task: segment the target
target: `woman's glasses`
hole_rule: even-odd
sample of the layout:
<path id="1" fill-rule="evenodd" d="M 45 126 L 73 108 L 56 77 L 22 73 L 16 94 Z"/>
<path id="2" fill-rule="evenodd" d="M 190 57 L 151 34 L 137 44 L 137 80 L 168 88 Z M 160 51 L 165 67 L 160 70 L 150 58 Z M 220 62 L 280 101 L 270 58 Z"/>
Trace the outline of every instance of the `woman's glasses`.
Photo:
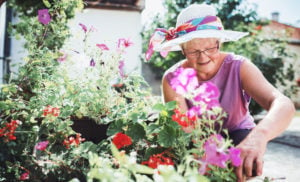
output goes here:
<path id="1" fill-rule="evenodd" d="M 186 52 L 184 53 L 187 58 L 195 59 L 193 58 L 199 58 L 199 57 L 202 53 L 209 57 L 215 54 L 216 54 L 219 49 L 219 43 L 217 43 L 217 46 L 212 48 L 208 48 L 208 49 L 202 51 L 198 50 L 193 52 Z"/>

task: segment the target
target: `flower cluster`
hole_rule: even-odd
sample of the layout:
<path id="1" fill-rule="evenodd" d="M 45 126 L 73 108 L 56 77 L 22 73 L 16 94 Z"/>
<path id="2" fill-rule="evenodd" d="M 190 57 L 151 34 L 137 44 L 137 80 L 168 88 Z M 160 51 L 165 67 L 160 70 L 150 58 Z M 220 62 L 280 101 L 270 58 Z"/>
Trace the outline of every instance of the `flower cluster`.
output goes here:
<path id="1" fill-rule="evenodd" d="M 5 139 L 3 140 L 7 142 L 11 140 L 16 140 L 16 136 L 14 136 L 15 132 L 16 129 L 21 122 L 17 120 L 11 120 L 11 122 L 7 123 L 4 124 L 6 125 L 2 128 L 0 128 L 0 137 L 4 137 Z"/>
<path id="2" fill-rule="evenodd" d="M 162 153 L 161 153 L 150 156 L 149 160 L 147 161 L 142 162 L 143 165 L 146 165 L 154 169 L 155 169 L 160 165 L 174 165 L 174 164 L 173 160 L 169 157 L 164 156 L 165 152 L 164 152 Z"/>
<path id="3" fill-rule="evenodd" d="M 229 148 L 228 150 L 224 140 L 224 139 L 221 135 L 217 134 L 213 135 L 212 134 L 204 144 L 204 152 L 205 150 L 204 156 L 200 161 L 202 165 L 201 166 L 199 170 L 200 174 L 204 174 L 207 172 L 208 166 L 208 165 L 212 165 L 217 166 L 222 168 L 226 168 L 227 167 L 226 162 L 229 161 L 234 165 L 232 166 L 237 166 L 241 165 L 240 150 L 234 147 Z"/>
<path id="4" fill-rule="evenodd" d="M 64 144 L 66 148 L 68 149 L 71 147 L 69 146 L 73 146 L 77 147 L 81 142 L 85 141 L 85 138 L 81 138 L 81 134 L 80 133 L 76 133 L 76 137 L 74 138 L 73 136 L 66 138 L 63 142 L 63 146 Z"/>
<path id="5" fill-rule="evenodd" d="M 43 151 L 46 150 L 47 147 L 49 143 L 49 141 L 44 141 L 37 143 L 37 145 L 35 147 L 36 151 L 37 150 Z"/>
<path id="6" fill-rule="evenodd" d="M 43 116 L 45 116 L 45 117 L 49 115 L 51 116 L 58 117 L 60 113 L 60 109 L 56 107 L 48 106 L 43 110 Z"/>
<path id="7" fill-rule="evenodd" d="M 112 141 L 115 146 L 119 149 L 123 147 L 128 146 L 132 144 L 132 139 L 128 136 L 127 135 L 120 132 L 118 133 L 113 137 Z"/>
<path id="8" fill-rule="evenodd" d="M 176 122 L 181 126 L 182 126 L 183 130 L 186 132 L 191 132 L 189 131 L 195 127 L 195 122 L 197 118 L 196 115 L 194 115 L 190 116 L 189 113 L 184 113 L 180 112 L 180 110 L 175 108 L 174 113 L 172 116 L 172 120 Z"/>

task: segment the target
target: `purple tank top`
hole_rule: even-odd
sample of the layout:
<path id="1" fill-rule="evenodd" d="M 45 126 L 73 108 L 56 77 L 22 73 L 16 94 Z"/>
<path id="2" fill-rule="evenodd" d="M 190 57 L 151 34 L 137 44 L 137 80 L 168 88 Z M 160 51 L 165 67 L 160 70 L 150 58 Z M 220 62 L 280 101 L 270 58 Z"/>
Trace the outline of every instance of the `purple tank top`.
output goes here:
<path id="1" fill-rule="evenodd" d="M 215 76 L 206 82 L 211 82 L 215 84 L 218 88 L 220 92 L 220 96 L 219 101 L 221 106 L 227 114 L 227 118 L 224 120 L 223 127 L 227 129 L 230 132 L 240 129 L 250 129 L 256 126 L 255 125 L 253 117 L 250 115 L 248 107 L 251 99 L 249 95 L 242 89 L 240 77 L 240 68 L 241 64 L 245 59 L 244 57 L 240 56 L 230 53 L 225 58 L 219 70 Z M 166 77 L 169 83 L 172 78 L 173 74 L 172 73 L 181 66 L 183 62 L 179 62 L 179 63 L 170 68 L 166 73 Z M 205 82 L 201 81 L 200 84 Z M 189 105 L 188 103 L 188 107 L 192 107 Z"/>

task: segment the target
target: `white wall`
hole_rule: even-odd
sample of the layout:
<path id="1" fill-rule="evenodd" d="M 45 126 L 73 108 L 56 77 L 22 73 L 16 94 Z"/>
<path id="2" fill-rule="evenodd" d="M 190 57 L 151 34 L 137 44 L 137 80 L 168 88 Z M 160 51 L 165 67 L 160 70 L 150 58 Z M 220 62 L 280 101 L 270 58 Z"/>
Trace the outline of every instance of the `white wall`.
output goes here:
<path id="1" fill-rule="evenodd" d="M 83 12 L 77 13 L 74 20 L 71 20 L 70 23 L 71 31 L 75 33 L 82 28 L 77 24 L 82 23 L 89 27 L 94 26 L 97 30 L 97 32 L 92 34 L 94 36 L 90 37 L 95 43 L 106 43 L 112 47 L 115 45 L 119 38 L 125 38 L 130 40 L 134 44 L 126 50 L 125 59 L 125 69 L 129 72 L 135 70 L 135 69 L 139 72 L 141 72 L 141 63 L 140 58 L 142 50 L 142 39 L 140 33 L 142 28 L 141 17 L 141 13 L 137 11 L 114 10 L 96 9 L 84 9 Z"/>
<path id="2" fill-rule="evenodd" d="M 5 22 L 6 14 L 6 3 L 4 3 L 0 8 L 0 57 L 4 57 L 4 47 L 5 35 L 4 30 L 5 32 L 5 26 L 6 20 Z M 4 83 L 3 82 L 3 59 L 0 59 L 0 84 Z"/>

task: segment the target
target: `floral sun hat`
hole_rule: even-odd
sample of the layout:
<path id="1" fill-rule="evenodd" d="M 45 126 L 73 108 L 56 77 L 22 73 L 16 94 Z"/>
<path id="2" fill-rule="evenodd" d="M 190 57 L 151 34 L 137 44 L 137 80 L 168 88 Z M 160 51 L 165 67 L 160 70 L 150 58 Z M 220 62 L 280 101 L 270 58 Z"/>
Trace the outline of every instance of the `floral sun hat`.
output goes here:
<path id="1" fill-rule="evenodd" d="M 180 44 L 187 42 L 195 38 L 218 38 L 222 42 L 235 41 L 249 34 L 246 32 L 241 32 L 229 30 L 224 30 L 221 20 L 216 15 L 216 11 L 214 7 L 210 5 L 204 4 L 194 4 L 182 10 L 179 14 L 177 18 L 176 28 L 171 28 L 168 30 L 161 28 L 156 29 L 154 33 L 150 39 L 148 49 L 146 53 L 146 59 L 149 60 L 154 51 L 160 51 L 161 55 L 165 57 L 169 51 L 180 51 L 181 49 Z"/>

